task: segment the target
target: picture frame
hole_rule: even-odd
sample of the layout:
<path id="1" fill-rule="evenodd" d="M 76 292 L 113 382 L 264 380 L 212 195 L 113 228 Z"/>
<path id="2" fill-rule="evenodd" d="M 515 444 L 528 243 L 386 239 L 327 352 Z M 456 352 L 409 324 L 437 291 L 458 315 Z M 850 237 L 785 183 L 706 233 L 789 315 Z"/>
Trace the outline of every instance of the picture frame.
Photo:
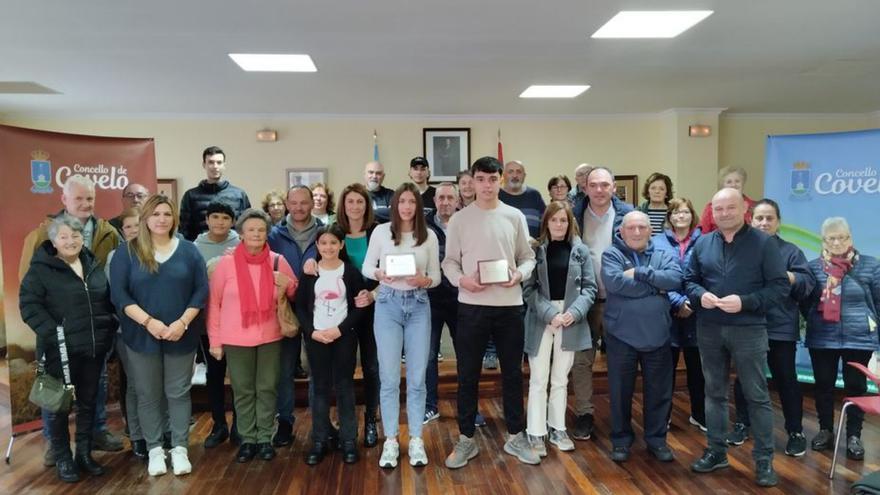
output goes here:
<path id="1" fill-rule="evenodd" d="M 286 182 L 288 189 L 296 185 L 304 185 L 309 187 L 316 183 L 328 184 L 328 168 L 323 168 L 304 167 L 302 168 L 287 168 L 285 172 Z"/>
<path id="2" fill-rule="evenodd" d="M 431 171 L 431 176 L 429 182 L 434 183 L 445 182 L 456 182 L 457 174 L 461 171 L 468 170 L 471 161 L 470 152 L 470 128 L 423 128 L 423 156 L 428 160 Z"/>
<path id="3" fill-rule="evenodd" d="M 179 204 L 178 191 L 178 179 L 169 179 L 157 178 L 157 186 L 156 193 L 161 194 L 169 198 L 175 205 Z"/>
<path id="4" fill-rule="evenodd" d="M 623 201 L 631 204 L 638 207 L 639 193 L 638 175 L 616 175 L 615 178 L 616 196 Z"/>

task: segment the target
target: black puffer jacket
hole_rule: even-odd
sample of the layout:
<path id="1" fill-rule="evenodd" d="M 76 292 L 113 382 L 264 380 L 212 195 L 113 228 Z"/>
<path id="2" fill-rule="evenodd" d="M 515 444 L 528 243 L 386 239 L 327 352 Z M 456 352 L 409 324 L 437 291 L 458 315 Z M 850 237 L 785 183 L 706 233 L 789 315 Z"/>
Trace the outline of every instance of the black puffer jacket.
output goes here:
<path id="1" fill-rule="evenodd" d="M 71 361 L 77 356 L 103 356 L 111 347 L 117 324 L 115 313 L 110 300 L 109 286 L 103 270 L 97 265 L 94 255 L 84 247 L 79 255 L 86 282 L 78 276 L 68 264 L 56 256 L 57 251 L 48 239 L 40 245 L 35 252 L 28 270 L 20 286 L 19 301 L 21 315 L 24 321 L 37 335 L 39 349 L 44 349 L 50 370 L 60 370 L 60 358 L 55 327 L 63 322 L 68 355 Z"/>
<path id="2" fill-rule="evenodd" d="M 241 189 L 224 180 L 212 184 L 203 179 L 199 185 L 186 191 L 181 199 L 180 210 L 180 232 L 188 241 L 194 241 L 199 234 L 207 230 L 206 217 L 206 211 L 208 206 L 212 201 L 221 200 L 229 204 L 237 217 L 245 210 L 252 207 L 247 194 Z"/>

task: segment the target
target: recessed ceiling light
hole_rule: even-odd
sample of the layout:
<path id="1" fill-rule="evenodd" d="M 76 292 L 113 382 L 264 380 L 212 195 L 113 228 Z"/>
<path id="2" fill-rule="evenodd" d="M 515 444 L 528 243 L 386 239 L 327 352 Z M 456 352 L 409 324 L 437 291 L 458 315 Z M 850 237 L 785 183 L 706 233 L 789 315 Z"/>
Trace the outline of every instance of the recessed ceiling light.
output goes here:
<path id="1" fill-rule="evenodd" d="M 532 85 L 519 95 L 520 98 L 572 98 L 576 97 L 591 87 L 588 85 Z"/>
<path id="2" fill-rule="evenodd" d="M 591 38 L 672 38 L 677 36 L 709 16 L 714 12 L 708 10 L 704 11 L 621 11 L 593 34 Z"/>
<path id="3" fill-rule="evenodd" d="M 230 53 L 229 57 L 245 71 L 270 72 L 317 72 L 317 68 L 309 55 L 301 54 L 244 54 Z"/>

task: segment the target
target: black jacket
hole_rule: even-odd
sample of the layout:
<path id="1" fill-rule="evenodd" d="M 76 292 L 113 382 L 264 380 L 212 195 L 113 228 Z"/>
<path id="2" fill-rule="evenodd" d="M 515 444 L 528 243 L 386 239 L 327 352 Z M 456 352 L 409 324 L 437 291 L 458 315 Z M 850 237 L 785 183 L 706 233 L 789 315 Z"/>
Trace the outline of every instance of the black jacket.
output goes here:
<path id="1" fill-rule="evenodd" d="M 684 279 L 686 292 L 697 315 L 698 322 L 722 325 L 743 326 L 768 324 L 766 315 L 773 306 L 780 304 L 790 291 L 785 262 L 775 241 L 768 235 L 745 224 L 734 236 L 733 241 L 728 245 L 719 229 L 702 236 L 696 241 Z M 734 315 L 716 308 L 706 309 L 701 306 L 701 298 L 707 290 L 720 298 L 733 294 L 740 295 L 743 309 Z"/>
<path id="2" fill-rule="evenodd" d="M 199 234 L 207 230 L 206 217 L 206 211 L 209 204 L 216 200 L 223 200 L 231 206 L 237 217 L 245 210 L 252 206 L 247 195 L 244 191 L 225 180 L 212 184 L 203 179 L 199 185 L 186 191 L 181 199 L 180 210 L 180 231 L 186 240 L 194 241 Z"/>
<path id="3" fill-rule="evenodd" d="M 368 289 L 359 269 L 355 268 L 349 261 L 344 263 L 343 281 L 345 288 L 347 303 L 347 316 L 339 326 L 340 332 L 344 334 L 355 332 L 358 325 L 365 312 L 365 308 L 356 308 L 354 300 L 358 293 L 363 289 Z M 302 332 L 305 337 L 309 338 L 314 329 L 314 315 L 315 293 L 314 287 L 318 277 L 311 275 L 304 274 L 300 281 L 296 293 L 296 313 L 299 317 Z"/>
<path id="4" fill-rule="evenodd" d="M 110 350 L 118 323 L 110 299 L 109 287 L 104 271 L 99 267 L 93 254 L 85 247 L 81 250 L 80 256 L 85 282 L 62 260 L 56 256 L 57 251 L 48 239 L 40 245 L 33 256 L 30 267 L 20 285 L 19 302 L 21 315 L 24 321 L 37 335 L 39 349 L 44 349 L 49 368 L 60 370 L 60 357 L 56 334 L 56 326 L 63 323 L 69 359 L 73 361 L 78 356 L 101 357 Z"/>

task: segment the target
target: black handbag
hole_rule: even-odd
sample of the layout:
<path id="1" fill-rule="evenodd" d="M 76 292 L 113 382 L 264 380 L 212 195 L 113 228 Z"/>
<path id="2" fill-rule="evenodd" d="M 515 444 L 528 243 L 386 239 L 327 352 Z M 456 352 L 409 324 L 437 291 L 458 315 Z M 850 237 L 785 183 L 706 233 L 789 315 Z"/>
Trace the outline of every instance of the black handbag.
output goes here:
<path id="1" fill-rule="evenodd" d="M 45 355 L 41 358 L 38 364 L 36 378 L 29 394 L 29 400 L 37 406 L 54 413 L 70 411 L 74 398 L 74 388 L 71 382 L 67 351 L 63 327 L 59 324 L 56 329 L 63 373 L 63 379 L 59 379 L 49 374 L 46 370 Z"/>

